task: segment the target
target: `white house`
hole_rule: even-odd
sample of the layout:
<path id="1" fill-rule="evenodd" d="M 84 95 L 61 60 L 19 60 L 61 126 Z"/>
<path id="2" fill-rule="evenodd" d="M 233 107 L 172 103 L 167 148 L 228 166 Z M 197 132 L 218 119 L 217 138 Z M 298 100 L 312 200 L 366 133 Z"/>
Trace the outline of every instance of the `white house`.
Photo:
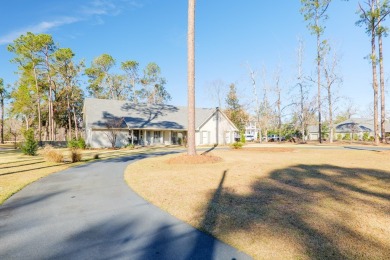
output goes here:
<path id="1" fill-rule="evenodd" d="M 117 136 L 115 147 L 122 147 L 128 144 L 145 145 L 151 145 L 162 144 L 166 145 L 183 143 L 187 136 L 188 122 L 188 111 L 187 107 L 183 107 L 161 104 L 156 105 L 138 104 L 126 101 L 86 98 L 84 104 L 83 111 L 83 115 L 85 127 L 85 138 L 87 145 L 94 148 L 111 147 L 110 137 L 114 131 Z M 234 124 L 228 119 L 224 113 L 217 108 L 213 109 L 197 108 L 195 112 L 196 138 L 196 145 L 230 144 L 234 142 L 234 135 L 238 130 Z"/>
<path id="2" fill-rule="evenodd" d="M 257 123 L 254 119 L 252 119 L 248 121 L 245 127 L 245 135 L 252 135 L 256 141 L 260 136 L 260 128 Z"/>

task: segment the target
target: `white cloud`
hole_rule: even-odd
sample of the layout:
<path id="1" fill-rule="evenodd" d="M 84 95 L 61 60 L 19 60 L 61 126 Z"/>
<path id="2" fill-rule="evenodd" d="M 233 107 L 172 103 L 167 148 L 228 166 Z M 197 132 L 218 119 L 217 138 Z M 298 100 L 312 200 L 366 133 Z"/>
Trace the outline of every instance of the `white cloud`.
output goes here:
<path id="1" fill-rule="evenodd" d="M 9 33 L 5 35 L 0 37 L 0 45 L 7 44 L 11 43 L 22 34 L 26 34 L 27 32 L 31 32 L 36 34 L 40 33 L 44 33 L 50 30 L 51 29 L 62 26 L 67 24 L 71 24 L 80 21 L 80 19 L 75 17 L 62 17 L 52 21 L 44 21 L 38 24 L 26 27 Z"/>
<path id="2" fill-rule="evenodd" d="M 135 0 L 91 0 L 88 4 L 74 9 L 78 11 L 71 16 L 65 17 L 60 17 L 51 21 L 44 21 L 37 24 L 28 26 L 24 28 L 16 30 L 5 35 L 0 37 L 0 45 L 12 43 L 13 41 L 21 35 L 30 32 L 38 34 L 39 33 L 44 33 L 54 28 L 61 27 L 61 26 L 78 22 L 83 21 L 94 19 L 96 21 L 94 25 L 104 24 L 103 16 L 115 16 L 120 14 L 123 9 L 130 8 L 140 8 L 144 6 Z"/>

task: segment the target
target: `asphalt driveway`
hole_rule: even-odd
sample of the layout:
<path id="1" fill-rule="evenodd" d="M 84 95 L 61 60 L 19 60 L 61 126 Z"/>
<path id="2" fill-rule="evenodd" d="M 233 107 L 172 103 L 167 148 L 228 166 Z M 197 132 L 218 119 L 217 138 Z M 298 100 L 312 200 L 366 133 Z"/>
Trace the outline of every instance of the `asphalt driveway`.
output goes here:
<path id="1" fill-rule="evenodd" d="M 0 259 L 206 259 L 250 259 L 250 257 L 178 220 L 142 199 L 126 185 L 123 179 L 123 172 L 128 164 L 140 159 L 164 154 L 164 152 L 156 152 L 152 154 L 142 154 L 96 162 L 69 169 L 49 176 L 31 184 L 13 196 L 0 207 Z"/>

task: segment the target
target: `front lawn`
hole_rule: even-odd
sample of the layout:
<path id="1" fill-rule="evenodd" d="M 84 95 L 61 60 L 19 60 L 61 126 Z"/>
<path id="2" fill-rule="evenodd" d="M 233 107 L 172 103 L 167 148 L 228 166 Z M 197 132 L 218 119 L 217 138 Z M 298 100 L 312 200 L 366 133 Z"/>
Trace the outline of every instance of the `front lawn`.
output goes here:
<path id="1" fill-rule="evenodd" d="M 178 155 L 172 155 L 140 161 L 130 165 L 126 170 L 125 179 L 131 187 L 142 196 L 171 214 L 239 249 L 258 259 L 390 259 L 390 151 L 383 152 L 323 149 L 297 149 L 293 148 L 259 148 L 236 150 L 216 151 L 212 153 L 222 158 L 222 162 L 195 165 L 173 164 L 171 158 Z"/>

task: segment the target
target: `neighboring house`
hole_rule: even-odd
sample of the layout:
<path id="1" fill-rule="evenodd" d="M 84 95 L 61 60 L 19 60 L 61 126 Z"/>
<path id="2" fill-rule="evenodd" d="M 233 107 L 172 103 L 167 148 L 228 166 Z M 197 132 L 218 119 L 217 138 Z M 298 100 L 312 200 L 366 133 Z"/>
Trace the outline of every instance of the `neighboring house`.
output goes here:
<path id="1" fill-rule="evenodd" d="M 311 125 L 307 126 L 307 140 L 312 141 L 318 141 L 319 139 L 319 129 L 318 125 Z"/>
<path id="2" fill-rule="evenodd" d="M 260 128 L 258 126 L 256 121 L 252 119 L 249 121 L 248 121 L 245 127 L 245 135 L 248 136 L 250 135 L 254 137 L 255 140 L 257 140 L 260 135 L 259 136 L 260 130 Z"/>
<path id="3" fill-rule="evenodd" d="M 110 134 L 114 131 L 117 133 L 116 147 L 122 147 L 128 144 L 147 145 L 151 145 L 162 144 L 166 145 L 175 144 L 182 144 L 185 140 L 187 136 L 188 122 L 188 108 L 161 104 L 157 105 L 137 104 L 126 101 L 87 98 L 84 103 L 83 112 L 86 140 L 87 145 L 95 148 L 108 147 L 112 146 L 109 139 Z M 217 108 L 213 109 L 197 108 L 195 112 L 196 114 L 196 145 L 221 144 L 229 144 L 234 142 L 234 135 L 238 130 L 232 122 L 228 119 L 224 113 Z M 112 122 L 118 123 L 114 128 Z"/>
<path id="4" fill-rule="evenodd" d="M 335 125 L 334 137 L 336 140 L 339 134 L 343 138 L 346 134 L 353 135 L 357 135 L 359 140 L 362 140 L 364 133 L 368 133 L 370 136 L 374 136 L 374 123 L 373 119 L 361 118 L 352 118 Z M 308 140 L 318 140 L 318 126 L 314 125 L 310 125 L 308 128 Z M 386 134 L 390 133 L 390 125 L 389 120 L 386 120 L 385 126 L 385 130 Z M 378 126 L 378 130 L 380 131 L 380 126 Z"/>
<path id="5" fill-rule="evenodd" d="M 351 118 L 340 123 L 335 126 L 335 131 L 336 135 L 340 134 L 342 138 L 343 137 L 347 134 L 359 135 L 358 136 L 359 139 L 363 139 L 363 134 L 368 132 L 369 136 L 374 136 L 374 121 L 373 119 L 361 118 Z M 385 125 L 385 131 L 386 133 L 390 133 L 390 125 L 389 120 L 386 120 Z M 379 133 L 380 131 L 380 124 L 378 127 Z"/>

